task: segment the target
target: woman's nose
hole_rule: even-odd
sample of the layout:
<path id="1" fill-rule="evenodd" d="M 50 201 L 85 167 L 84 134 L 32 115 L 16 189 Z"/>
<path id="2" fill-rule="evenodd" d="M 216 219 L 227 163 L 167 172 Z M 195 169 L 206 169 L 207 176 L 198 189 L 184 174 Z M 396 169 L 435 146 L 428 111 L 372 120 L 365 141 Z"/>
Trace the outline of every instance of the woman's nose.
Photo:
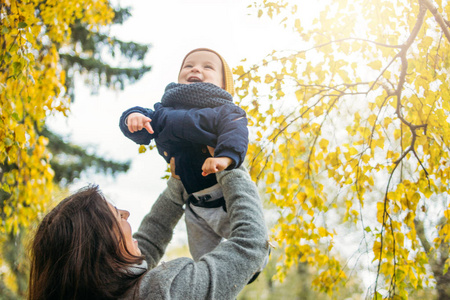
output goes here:
<path id="1" fill-rule="evenodd" d="M 122 218 L 126 220 L 127 220 L 130 215 L 130 212 L 125 210 L 119 210 L 120 213 Z"/>

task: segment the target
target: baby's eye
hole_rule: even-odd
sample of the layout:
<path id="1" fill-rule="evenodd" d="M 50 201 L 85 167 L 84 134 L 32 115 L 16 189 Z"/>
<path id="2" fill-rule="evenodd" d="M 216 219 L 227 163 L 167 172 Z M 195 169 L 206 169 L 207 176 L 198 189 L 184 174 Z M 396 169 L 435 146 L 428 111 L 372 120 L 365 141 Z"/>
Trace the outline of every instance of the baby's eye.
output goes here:
<path id="1" fill-rule="evenodd" d="M 209 65 L 206 65 L 205 68 L 209 69 L 213 69 L 213 66 Z"/>
<path id="2" fill-rule="evenodd" d="M 188 64 L 187 64 L 183 67 L 186 68 L 192 68 L 192 65 Z"/>

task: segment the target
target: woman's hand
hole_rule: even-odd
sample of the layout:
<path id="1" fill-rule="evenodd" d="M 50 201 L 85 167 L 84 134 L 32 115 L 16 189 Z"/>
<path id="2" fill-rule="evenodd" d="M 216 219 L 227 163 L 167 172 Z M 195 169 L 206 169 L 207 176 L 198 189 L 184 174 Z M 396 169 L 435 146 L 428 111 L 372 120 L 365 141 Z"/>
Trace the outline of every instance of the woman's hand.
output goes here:
<path id="1" fill-rule="evenodd" d="M 176 176 L 175 170 L 176 166 L 175 165 L 175 158 L 173 157 L 171 157 L 170 162 L 170 169 L 172 177 L 176 178 L 174 179 L 179 179 L 180 181 L 180 177 L 177 175 Z"/>

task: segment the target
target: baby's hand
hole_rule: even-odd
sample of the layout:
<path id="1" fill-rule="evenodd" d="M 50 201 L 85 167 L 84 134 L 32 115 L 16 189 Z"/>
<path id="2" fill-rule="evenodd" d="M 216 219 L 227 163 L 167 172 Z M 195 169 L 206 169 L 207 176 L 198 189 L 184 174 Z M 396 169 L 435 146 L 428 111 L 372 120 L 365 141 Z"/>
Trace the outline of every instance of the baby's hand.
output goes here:
<path id="1" fill-rule="evenodd" d="M 202 167 L 202 176 L 206 176 L 212 173 L 216 173 L 224 170 L 230 166 L 232 162 L 233 162 L 231 158 L 227 157 L 210 157 L 205 160 L 205 161 Z"/>
<path id="2" fill-rule="evenodd" d="M 132 133 L 142 130 L 144 128 L 151 134 L 155 133 L 154 132 L 151 125 L 150 126 L 151 119 L 147 117 L 140 113 L 132 113 L 127 117 L 126 121 L 127 127 L 128 125 L 128 130 Z"/>

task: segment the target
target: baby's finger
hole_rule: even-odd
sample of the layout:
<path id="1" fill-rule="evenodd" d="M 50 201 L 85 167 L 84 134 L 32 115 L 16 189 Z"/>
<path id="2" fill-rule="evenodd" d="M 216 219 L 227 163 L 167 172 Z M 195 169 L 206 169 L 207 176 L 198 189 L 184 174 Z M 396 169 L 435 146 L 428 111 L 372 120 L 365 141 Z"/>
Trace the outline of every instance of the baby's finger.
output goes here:
<path id="1" fill-rule="evenodd" d="M 208 157 L 208 160 L 207 158 L 202 166 L 202 176 L 206 176 L 210 174 L 211 172 L 210 164 L 209 163 L 210 159 Z"/>
<path id="2" fill-rule="evenodd" d="M 216 173 L 218 171 L 213 167 L 206 167 L 208 168 L 203 168 L 202 173 L 203 176 L 206 176 L 210 174 Z"/>
<path id="3" fill-rule="evenodd" d="M 209 173 L 208 168 L 204 165 L 203 164 L 202 171 L 202 176 L 207 176 Z"/>
<path id="4" fill-rule="evenodd" d="M 149 121 L 145 123 L 144 124 L 144 128 L 151 134 L 155 133 L 154 132 L 154 129 L 153 131 L 151 124 L 150 126 L 150 121 Z"/>
<path id="5" fill-rule="evenodd" d="M 131 133 L 133 133 L 137 131 L 138 131 L 137 124 L 132 123 L 128 125 L 128 128 Z"/>

